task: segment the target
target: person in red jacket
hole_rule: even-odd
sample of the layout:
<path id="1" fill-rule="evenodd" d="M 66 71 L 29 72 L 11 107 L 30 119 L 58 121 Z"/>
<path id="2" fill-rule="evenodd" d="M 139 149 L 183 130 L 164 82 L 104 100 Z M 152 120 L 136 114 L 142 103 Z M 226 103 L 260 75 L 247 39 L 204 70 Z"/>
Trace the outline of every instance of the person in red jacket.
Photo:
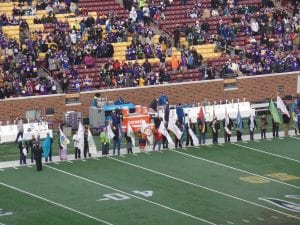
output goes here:
<path id="1" fill-rule="evenodd" d="M 157 127 L 154 131 L 154 138 L 153 151 L 155 151 L 156 144 L 157 146 L 158 144 L 158 149 L 160 152 L 162 141 L 163 135 L 162 137 L 161 131 L 160 133 Z"/>

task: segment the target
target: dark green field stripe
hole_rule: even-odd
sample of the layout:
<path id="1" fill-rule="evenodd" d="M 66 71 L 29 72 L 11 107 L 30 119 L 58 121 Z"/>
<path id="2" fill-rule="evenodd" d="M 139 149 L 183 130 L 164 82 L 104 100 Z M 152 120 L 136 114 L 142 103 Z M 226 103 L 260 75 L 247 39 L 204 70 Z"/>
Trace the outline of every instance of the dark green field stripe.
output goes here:
<path id="1" fill-rule="evenodd" d="M 55 167 L 73 174 L 87 178 L 93 181 L 101 181 L 111 186 L 115 186 L 124 191 L 129 192 L 129 191 L 137 188 L 143 190 L 153 190 L 155 194 L 152 196 L 153 201 L 161 203 L 203 218 L 208 218 L 209 221 L 217 220 L 218 223 L 222 223 L 227 220 L 242 220 L 242 218 L 251 218 L 253 221 L 253 217 L 258 216 L 264 216 L 269 218 L 273 214 L 278 214 L 275 212 L 265 208 L 252 205 L 238 199 L 219 194 L 210 190 L 201 188 L 161 176 L 116 162 L 103 159 L 98 161 L 90 160 L 82 170 L 70 165 L 55 165 Z M 296 224 L 300 221 L 279 214 L 282 220 L 283 218 L 291 223 L 289 224 Z M 152 163 L 154 167 L 158 166 L 153 156 Z M 267 223 L 255 222 L 254 224 L 269 224 Z M 152 158 L 153 154 L 143 156 Z M 169 165 L 170 162 L 165 160 L 164 164 Z M 82 163 L 83 162 L 78 162 L 80 168 Z M 129 158 L 136 158 L 135 155 Z M 180 169 L 179 165 L 176 167 Z M 226 206 L 233 206 L 231 207 L 224 207 Z M 89 171 L 95 171 L 92 173 Z"/>
<path id="2" fill-rule="evenodd" d="M 103 224 L 102 223 L 70 211 L 47 202 L 12 189 L 4 186 L 0 185 L 0 192 L 1 196 L 0 201 L 0 208 L 7 212 L 11 212 L 13 214 L 6 216 L 0 216 L 0 223 L 12 225 L 28 224 L 33 225 L 51 225 L 55 224 L 60 225 L 65 225 L 67 220 L 67 224 L 80 225 L 84 224 L 95 225 Z"/>

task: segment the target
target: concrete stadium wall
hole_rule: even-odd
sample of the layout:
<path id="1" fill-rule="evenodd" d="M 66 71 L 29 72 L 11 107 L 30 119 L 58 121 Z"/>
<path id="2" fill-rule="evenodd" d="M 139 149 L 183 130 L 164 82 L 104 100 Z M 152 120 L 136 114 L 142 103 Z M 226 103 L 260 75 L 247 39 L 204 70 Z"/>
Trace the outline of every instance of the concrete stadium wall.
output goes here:
<path id="1" fill-rule="evenodd" d="M 295 73 L 279 74 L 248 77 L 240 77 L 236 79 L 236 88 L 224 90 L 224 80 L 221 79 L 215 80 L 184 83 L 169 84 L 157 86 L 150 86 L 138 88 L 112 89 L 87 92 L 80 93 L 80 103 L 66 105 L 65 102 L 68 96 L 64 94 L 45 96 L 23 97 L 18 98 L 6 99 L 0 101 L 0 121 L 13 120 L 19 113 L 24 119 L 26 110 L 42 110 L 42 116 L 45 116 L 45 112 L 48 107 L 54 107 L 55 111 L 53 116 L 45 117 L 49 121 L 58 122 L 62 120 L 63 116 L 66 111 L 76 111 L 83 112 L 84 117 L 88 117 L 88 108 L 95 93 L 100 93 L 102 97 L 107 97 L 107 99 L 115 101 L 121 95 L 126 101 L 130 101 L 136 104 L 144 105 L 148 106 L 151 101 L 156 98 L 163 92 L 169 96 L 170 104 L 185 103 L 193 103 L 202 102 L 205 98 L 210 102 L 223 100 L 240 99 L 246 98 L 246 100 L 252 102 L 263 101 L 267 98 L 276 98 L 279 87 L 281 90 L 281 95 L 297 95 L 297 87 L 298 75 L 300 78 L 300 72 Z"/>

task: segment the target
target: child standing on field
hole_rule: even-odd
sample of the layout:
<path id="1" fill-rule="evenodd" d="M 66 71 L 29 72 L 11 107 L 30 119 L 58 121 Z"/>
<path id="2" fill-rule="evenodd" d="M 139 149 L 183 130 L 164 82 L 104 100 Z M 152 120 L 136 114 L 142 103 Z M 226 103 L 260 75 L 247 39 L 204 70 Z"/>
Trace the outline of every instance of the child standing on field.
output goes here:
<path id="1" fill-rule="evenodd" d="M 146 135 L 140 131 L 139 130 L 138 135 L 139 145 L 141 152 L 145 152 L 146 142 Z"/>
<path id="2" fill-rule="evenodd" d="M 131 137 L 127 136 L 127 134 L 125 134 L 126 141 L 127 145 L 127 150 L 128 154 L 132 153 L 131 154 L 133 153 L 132 148 L 133 146 Z"/>

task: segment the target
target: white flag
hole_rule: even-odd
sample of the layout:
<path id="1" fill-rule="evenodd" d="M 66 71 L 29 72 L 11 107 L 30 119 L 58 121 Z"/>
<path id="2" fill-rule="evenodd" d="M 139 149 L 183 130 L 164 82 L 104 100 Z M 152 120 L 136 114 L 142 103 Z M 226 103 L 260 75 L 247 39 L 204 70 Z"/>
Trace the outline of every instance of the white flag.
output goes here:
<path id="1" fill-rule="evenodd" d="M 195 146 L 199 146 L 199 140 L 191 128 L 188 129 L 189 134 L 193 141 L 193 143 Z"/>
<path id="2" fill-rule="evenodd" d="M 60 145 L 64 147 L 65 149 L 67 146 L 70 142 L 61 129 L 59 129 L 60 133 Z"/>
<path id="3" fill-rule="evenodd" d="M 89 153 L 95 156 L 97 155 L 97 148 L 93 137 L 91 133 L 90 129 L 88 129 L 88 141 Z"/>
<path id="4" fill-rule="evenodd" d="M 287 109 L 284 103 L 280 97 L 278 95 L 277 97 L 277 108 L 279 108 L 283 114 L 286 114 L 289 118 L 290 116 L 289 111 Z"/>
<path id="5" fill-rule="evenodd" d="M 179 128 L 174 122 L 170 121 L 169 121 L 168 125 L 168 129 L 174 133 L 176 135 L 177 139 L 178 139 L 180 140 L 182 136 L 182 132 Z"/>
<path id="6" fill-rule="evenodd" d="M 79 122 L 78 131 L 78 147 L 81 153 L 85 152 L 84 151 L 84 128 L 81 122 Z"/>
<path id="7" fill-rule="evenodd" d="M 110 124 L 107 126 L 107 130 L 108 136 L 110 139 L 113 139 L 115 136 L 114 132 L 113 132 Z"/>
<path id="8" fill-rule="evenodd" d="M 144 133 L 147 137 L 148 140 L 151 145 L 153 144 L 153 135 L 151 127 L 143 120 L 142 119 L 141 127 L 141 129 L 140 127 L 142 133 Z"/>
<path id="9" fill-rule="evenodd" d="M 133 148 L 134 146 L 135 148 L 135 136 L 132 128 L 128 123 L 127 130 L 127 136 L 131 138 Z"/>
<path id="10" fill-rule="evenodd" d="M 169 133 L 166 128 L 163 121 L 160 123 L 159 129 L 158 131 L 164 136 L 167 138 L 169 144 L 175 145 L 174 144 L 174 143 L 170 135 L 169 134 Z"/>

